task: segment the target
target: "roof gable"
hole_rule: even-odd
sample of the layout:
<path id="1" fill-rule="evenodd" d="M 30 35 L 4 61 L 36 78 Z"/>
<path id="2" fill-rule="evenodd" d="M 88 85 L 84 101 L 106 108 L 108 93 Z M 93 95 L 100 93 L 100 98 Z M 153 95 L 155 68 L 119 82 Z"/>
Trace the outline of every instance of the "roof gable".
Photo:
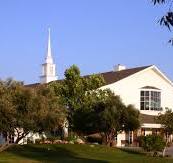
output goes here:
<path id="1" fill-rule="evenodd" d="M 111 84 L 118 81 L 128 77 L 138 72 L 150 67 L 151 66 L 142 66 L 144 67 L 139 67 L 128 69 L 123 70 L 119 71 L 113 71 L 102 73 L 99 74 L 102 75 L 106 83 L 107 84 Z"/>
<path id="2" fill-rule="evenodd" d="M 162 72 L 161 72 L 154 64 L 151 68 L 162 78 L 173 87 L 173 82 Z"/>

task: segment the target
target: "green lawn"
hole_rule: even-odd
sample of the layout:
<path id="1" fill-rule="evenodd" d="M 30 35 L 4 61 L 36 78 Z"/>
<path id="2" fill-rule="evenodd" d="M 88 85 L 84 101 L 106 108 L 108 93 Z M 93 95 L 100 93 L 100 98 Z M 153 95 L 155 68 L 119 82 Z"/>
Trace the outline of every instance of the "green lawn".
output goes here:
<path id="1" fill-rule="evenodd" d="M 141 154 L 137 154 L 128 152 L 125 152 L 115 148 L 110 148 L 102 146 L 98 146 L 92 147 L 88 145 L 71 145 L 67 144 L 69 145 L 33 145 L 15 146 L 7 151 L 0 153 L 0 162 L 26 163 L 37 162 L 48 162 L 67 163 L 71 162 L 76 163 L 82 162 L 83 163 L 89 162 L 90 163 L 95 163 L 99 162 L 101 163 L 116 162 L 121 163 L 119 162 L 126 163 L 145 163 L 143 162 L 150 163 L 172 163 L 173 159 L 169 158 L 157 158 L 146 156 Z"/>

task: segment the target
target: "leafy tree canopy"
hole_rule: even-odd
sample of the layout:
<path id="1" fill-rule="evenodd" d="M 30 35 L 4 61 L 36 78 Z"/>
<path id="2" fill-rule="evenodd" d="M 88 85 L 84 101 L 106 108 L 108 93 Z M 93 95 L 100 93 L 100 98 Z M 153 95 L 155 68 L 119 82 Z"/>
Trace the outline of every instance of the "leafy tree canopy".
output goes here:
<path id="1" fill-rule="evenodd" d="M 110 144 L 114 138 L 117 133 L 123 130 L 131 130 L 139 128 L 139 122 L 138 118 L 139 114 L 132 105 L 126 107 L 122 102 L 119 96 L 115 96 L 110 90 L 104 90 L 98 89 L 104 84 L 104 80 L 102 76 L 98 75 L 94 75 L 81 77 L 79 68 L 74 65 L 65 71 L 65 80 L 58 82 L 53 82 L 49 85 L 55 92 L 59 96 L 60 96 L 64 104 L 67 108 L 69 112 L 69 116 L 68 119 L 70 123 L 70 127 L 74 130 L 79 133 L 83 133 L 87 134 L 92 133 L 97 133 L 95 132 L 101 133 L 106 140 L 106 144 Z"/>
<path id="2" fill-rule="evenodd" d="M 86 101 L 86 94 L 90 92 L 91 91 L 95 90 L 104 85 L 104 80 L 101 75 L 94 75 L 83 77 L 81 77 L 79 68 L 75 65 L 72 65 L 70 68 L 65 71 L 65 79 L 61 81 L 55 82 L 50 83 L 50 87 L 55 91 L 56 95 L 60 97 L 62 100 L 65 106 L 72 112 L 82 107 Z"/>
<path id="3" fill-rule="evenodd" d="M 161 124 L 162 124 L 163 127 L 166 134 L 170 135 L 173 134 L 173 113 L 171 109 L 166 108 L 166 112 L 164 114 L 160 114 L 157 118 L 156 121 Z"/>
<path id="4" fill-rule="evenodd" d="M 152 1 L 154 5 L 159 4 L 157 5 L 167 4 L 165 5 L 169 7 L 168 8 L 166 12 L 161 18 L 160 21 L 159 19 L 160 25 L 166 26 L 171 32 L 173 25 L 173 9 L 172 11 L 173 7 L 172 9 L 173 5 L 172 7 L 173 3 L 173 0 L 152 0 Z M 172 44 L 173 46 L 173 38 L 171 38 L 168 42 Z"/>
<path id="5" fill-rule="evenodd" d="M 5 81 L 0 81 L 0 131 L 7 134 L 7 137 L 11 135 L 16 137 L 15 143 L 17 143 L 23 138 L 30 132 L 41 132 L 53 129 L 59 125 L 62 125 L 65 115 L 63 107 L 60 103 L 58 97 L 53 94 L 54 92 L 50 89 L 44 85 L 42 85 L 34 89 L 25 87 L 22 83 L 14 81 L 10 79 Z"/>
<path id="6" fill-rule="evenodd" d="M 166 136 L 166 143 L 165 147 L 163 151 L 163 157 L 165 154 L 166 148 L 168 144 L 170 135 L 173 134 L 173 113 L 171 109 L 167 108 L 166 107 L 166 112 L 164 114 L 160 114 L 156 119 L 156 121 L 162 125 L 163 126 L 164 132 Z"/>
<path id="7" fill-rule="evenodd" d="M 139 112 L 131 105 L 130 105 L 126 107 L 122 102 L 119 96 L 115 96 L 110 90 L 100 90 L 96 92 L 94 92 L 86 97 L 93 100 L 87 100 L 89 101 L 93 101 L 90 103 L 86 103 L 86 105 L 80 109 L 77 110 L 74 114 L 73 118 L 74 126 L 73 126 L 76 131 L 88 134 L 96 133 L 100 133 L 105 140 L 105 144 L 110 145 L 113 141 L 116 135 L 120 132 L 124 130 L 131 131 L 136 129 L 140 126 L 139 119 Z"/>

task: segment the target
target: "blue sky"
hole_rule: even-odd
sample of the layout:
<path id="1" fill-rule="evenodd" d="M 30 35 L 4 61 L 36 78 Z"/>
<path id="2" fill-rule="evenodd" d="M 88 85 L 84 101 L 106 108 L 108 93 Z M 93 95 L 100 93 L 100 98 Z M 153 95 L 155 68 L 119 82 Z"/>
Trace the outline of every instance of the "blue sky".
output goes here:
<path id="1" fill-rule="evenodd" d="M 111 71 L 116 64 L 122 64 L 131 67 L 141 66 L 155 64 L 173 80 L 173 47 L 166 43 L 172 34 L 165 28 L 160 27 L 157 23 L 158 19 L 165 13 L 164 7 L 153 6 L 149 0 L 135 0 L 131 1 L 123 0 L 119 1 L 115 0 L 0 0 L 0 78 L 3 79 L 9 77 L 29 83 L 39 82 L 39 76 L 41 73 L 41 64 L 43 63 L 47 47 L 48 27 L 51 27 L 51 33 L 52 49 L 55 62 L 57 66 L 57 74 L 59 78 L 63 78 L 63 73 L 70 65 L 75 64 L 79 66 L 83 75 L 100 72 Z"/>

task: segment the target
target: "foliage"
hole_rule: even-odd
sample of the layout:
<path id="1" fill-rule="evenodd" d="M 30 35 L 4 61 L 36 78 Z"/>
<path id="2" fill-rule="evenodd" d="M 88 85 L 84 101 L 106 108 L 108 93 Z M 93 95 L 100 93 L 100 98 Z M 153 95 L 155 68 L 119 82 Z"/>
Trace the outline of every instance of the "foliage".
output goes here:
<path id="1" fill-rule="evenodd" d="M 160 4 L 165 3 L 166 0 L 152 0 L 152 1 L 154 4 L 155 6 L 157 3 Z"/>
<path id="2" fill-rule="evenodd" d="M 104 84 L 104 80 L 103 80 L 102 76 L 98 75 L 93 75 L 85 77 L 81 77 L 79 68 L 75 65 L 72 65 L 70 68 L 65 71 L 65 79 L 62 81 L 58 82 L 54 82 L 50 83 L 49 87 L 53 90 L 58 97 L 60 97 L 62 102 L 66 107 L 68 111 L 68 119 L 71 126 L 72 124 L 72 117 L 74 112 L 79 109 L 85 105 L 85 102 L 89 102 L 91 101 L 86 101 L 86 93 L 96 89 L 100 87 Z"/>
<path id="3" fill-rule="evenodd" d="M 163 114 L 159 114 L 159 115 L 156 120 L 158 123 L 162 124 L 162 125 L 164 129 L 164 133 L 165 131 L 166 135 L 170 135 L 173 134 L 173 113 L 171 109 L 166 108 L 166 112 Z"/>
<path id="4" fill-rule="evenodd" d="M 159 151 L 162 151 L 163 150 L 165 146 L 165 142 L 163 138 L 163 137 L 156 135 L 149 135 L 145 136 L 141 136 L 139 139 L 139 142 L 142 148 L 147 151 L 150 152 L 151 152 L 151 151 L 155 153 Z"/>
<path id="5" fill-rule="evenodd" d="M 35 144 L 39 144 L 43 141 L 41 139 L 35 139 Z"/>
<path id="6" fill-rule="evenodd" d="M 52 90 L 48 87 L 44 85 L 41 85 L 41 86 L 37 88 L 37 91 L 38 101 L 40 101 L 40 105 L 41 105 L 39 109 L 41 109 L 41 114 L 37 116 L 43 117 L 39 123 L 39 124 L 41 131 L 51 131 L 58 128 L 63 126 L 65 118 L 66 118 L 66 111 L 63 105 L 58 96 L 56 96 L 53 90 Z"/>
<path id="7" fill-rule="evenodd" d="M 53 144 L 54 141 L 57 140 L 57 137 L 51 136 L 52 137 L 47 137 L 46 140 L 51 142 Z"/>
<path id="8" fill-rule="evenodd" d="M 101 136 L 87 136 L 86 139 L 87 142 L 90 143 L 95 143 L 102 144 L 103 142 L 101 141 L 103 141 Z"/>
<path id="9" fill-rule="evenodd" d="M 33 140 L 29 139 L 27 139 L 27 144 L 33 144 Z"/>
<path id="10" fill-rule="evenodd" d="M 137 111 L 133 105 L 130 105 L 126 106 L 126 107 L 124 111 L 126 112 L 123 113 L 124 121 L 124 130 L 127 131 L 133 131 L 140 127 L 139 118 L 139 111 Z"/>
<path id="11" fill-rule="evenodd" d="M 164 16 L 162 16 L 159 22 L 160 24 L 161 25 L 166 26 L 171 32 L 171 30 L 173 26 L 173 12 L 172 8 L 173 0 L 153 0 L 151 1 L 155 4 L 153 5 L 160 4 L 158 5 L 164 4 L 166 3 L 168 7 L 168 11 L 166 12 Z M 173 38 L 171 38 L 168 42 L 172 44 L 173 46 Z"/>
<path id="12" fill-rule="evenodd" d="M 103 137 L 105 140 L 105 144 L 109 145 L 113 142 L 114 138 L 117 134 L 123 130 L 132 130 L 136 129 L 140 126 L 138 118 L 139 114 L 139 112 L 131 105 L 126 107 L 122 102 L 119 96 L 115 96 L 110 90 L 100 90 L 91 94 L 91 98 L 93 102 L 78 110 L 74 113 L 73 120 L 74 124 L 74 128 L 76 131 L 80 131 L 87 134 L 98 133 L 100 133 Z"/>
<path id="13" fill-rule="evenodd" d="M 67 141 L 72 141 L 72 142 L 76 141 L 78 137 L 76 133 L 72 132 L 68 135 L 69 136 L 64 139 Z"/>
<path id="14" fill-rule="evenodd" d="M 114 138 L 117 133 L 123 130 L 131 130 L 135 129 L 139 127 L 139 119 L 138 121 L 139 112 L 135 110 L 135 109 L 131 104 L 127 107 L 123 104 L 119 96 L 115 96 L 110 90 L 103 90 L 99 89 L 104 83 L 103 77 L 98 75 L 93 75 L 89 76 L 81 77 L 79 68 L 74 65 L 65 71 L 65 79 L 59 83 L 55 82 L 51 83 L 50 86 L 54 91 L 62 100 L 64 104 L 67 108 L 69 112 L 68 119 L 70 123 L 70 127 L 79 134 L 82 133 L 83 134 L 101 133 L 105 138 L 105 142 L 109 145 Z"/>
<path id="15" fill-rule="evenodd" d="M 166 143 L 165 147 L 163 151 L 163 156 L 165 155 L 166 147 L 168 146 L 169 140 L 170 135 L 173 134 L 173 113 L 171 109 L 167 108 L 166 107 L 166 112 L 163 114 L 158 114 L 160 115 L 156 118 L 156 122 L 160 123 L 162 125 L 164 133 L 165 133 L 166 139 Z"/>
<path id="16" fill-rule="evenodd" d="M 15 142 L 16 144 L 30 132 L 32 131 L 33 133 L 38 132 L 48 131 L 55 128 L 60 125 L 62 125 L 65 115 L 64 109 L 60 103 L 58 97 L 53 94 L 54 92 L 47 87 L 42 85 L 34 89 L 26 87 L 21 83 L 9 79 L 5 81 L 0 81 L 0 118 L 1 116 L 0 123 L 0 131 L 7 134 L 7 139 L 11 134 L 17 138 Z M 8 143 L 9 139 L 7 142 Z"/>

